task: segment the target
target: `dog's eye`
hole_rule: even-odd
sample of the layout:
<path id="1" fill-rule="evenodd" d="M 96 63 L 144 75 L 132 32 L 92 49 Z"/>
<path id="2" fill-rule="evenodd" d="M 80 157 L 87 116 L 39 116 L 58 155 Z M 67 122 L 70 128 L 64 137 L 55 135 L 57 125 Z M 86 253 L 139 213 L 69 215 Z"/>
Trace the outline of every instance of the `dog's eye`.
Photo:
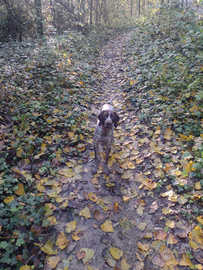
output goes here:
<path id="1" fill-rule="evenodd" d="M 114 119 L 116 117 L 113 115 L 111 115 L 111 118 Z"/>

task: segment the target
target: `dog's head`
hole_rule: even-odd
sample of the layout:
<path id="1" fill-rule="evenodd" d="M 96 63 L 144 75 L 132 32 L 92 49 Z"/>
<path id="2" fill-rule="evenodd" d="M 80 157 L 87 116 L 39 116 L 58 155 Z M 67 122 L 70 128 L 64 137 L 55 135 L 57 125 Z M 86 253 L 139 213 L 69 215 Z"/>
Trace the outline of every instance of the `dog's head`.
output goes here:
<path id="1" fill-rule="evenodd" d="M 113 111 L 107 110 L 103 110 L 98 116 L 99 122 L 99 126 L 103 125 L 104 129 L 110 129 L 112 128 L 112 124 L 114 124 L 114 127 L 117 127 L 118 126 L 118 122 L 120 118 L 119 117 L 117 113 Z"/>

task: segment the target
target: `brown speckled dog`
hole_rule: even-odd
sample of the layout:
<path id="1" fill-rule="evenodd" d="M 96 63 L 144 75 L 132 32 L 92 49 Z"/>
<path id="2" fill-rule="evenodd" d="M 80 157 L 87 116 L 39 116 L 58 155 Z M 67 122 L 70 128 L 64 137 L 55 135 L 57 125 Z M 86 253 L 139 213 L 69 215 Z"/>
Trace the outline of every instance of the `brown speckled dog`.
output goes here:
<path id="1" fill-rule="evenodd" d="M 106 147 L 105 155 L 104 172 L 107 176 L 109 174 L 108 167 L 108 158 L 110 153 L 111 147 L 113 140 L 113 133 L 114 127 L 117 127 L 119 119 L 119 117 L 115 111 L 114 113 L 114 108 L 113 106 L 109 104 L 112 101 L 113 97 L 108 104 L 103 105 L 99 115 L 98 116 L 98 120 L 95 132 L 94 138 L 94 142 L 95 162 L 95 166 L 92 171 L 93 174 L 97 173 L 98 165 L 99 163 L 98 158 L 98 154 L 99 146 L 100 144 Z"/>

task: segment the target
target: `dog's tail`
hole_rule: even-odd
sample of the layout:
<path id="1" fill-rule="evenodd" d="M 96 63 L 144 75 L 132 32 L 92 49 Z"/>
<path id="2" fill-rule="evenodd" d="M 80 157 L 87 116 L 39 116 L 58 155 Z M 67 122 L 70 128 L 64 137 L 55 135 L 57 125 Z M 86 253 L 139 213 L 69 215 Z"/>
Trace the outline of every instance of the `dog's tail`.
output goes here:
<path id="1" fill-rule="evenodd" d="M 117 94 L 111 98 L 107 103 L 107 104 L 111 104 L 111 103 L 113 100 L 114 99 L 119 95 Z"/>

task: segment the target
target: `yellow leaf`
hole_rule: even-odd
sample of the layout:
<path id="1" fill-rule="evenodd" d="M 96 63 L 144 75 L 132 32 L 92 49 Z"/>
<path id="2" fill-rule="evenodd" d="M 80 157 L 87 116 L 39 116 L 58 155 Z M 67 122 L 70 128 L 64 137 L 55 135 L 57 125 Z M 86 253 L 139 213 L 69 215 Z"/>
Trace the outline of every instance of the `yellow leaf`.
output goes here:
<path id="1" fill-rule="evenodd" d="M 25 265 L 21 267 L 20 270 L 31 270 L 32 269 L 31 266 Z"/>
<path id="2" fill-rule="evenodd" d="M 175 226 L 175 222 L 172 220 L 168 220 L 165 224 L 166 226 L 170 228 L 174 228 Z"/>
<path id="3" fill-rule="evenodd" d="M 172 209 L 168 208 L 164 208 L 166 209 L 162 209 L 162 213 L 165 215 L 170 214 L 172 211 Z"/>
<path id="4" fill-rule="evenodd" d="M 202 246 L 203 249 L 203 235 L 202 230 L 200 226 L 196 226 L 193 231 L 189 233 L 189 238 Z"/>
<path id="5" fill-rule="evenodd" d="M 16 194 L 20 196 L 25 195 L 24 187 L 22 183 L 21 182 L 18 186 L 18 190 L 15 191 L 15 195 Z"/>
<path id="6" fill-rule="evenodd" d="M 74 132 L 68 132 L 68 136 L 72 139 L 74 136 Z"/>
<path id="7" fill-rule="evenodd" d="M 85 265 L 89 260 L 90 262 L 90 259 L 92 259 L 94 255 L 94 250 L 92 249 L 87 248 L 83 248 L 81 249 L 80 250 L 80 251 L 84 251 L 86 253 L 83 259 L 82 260 Z"/>
<path id="8" fill-rule="evenodd" d="M 46 150 L 46 145 L 48 144 L 42 143 L 41 146 L 41 152 L 45 152 Z"/>
<path id="9" fill-rule="evenodd" d="M 49 258 L 48 258 L 47 262 L 51 269 L 54 269 L 57 265 L 59 263 L 60 259 L 58 256 L 53 256 Z"/>
<path id="10" fill-rule="evenodd" d="M 110 252 L 113 257 L 117 260 L 119 260 L 123 255 L 123 254 L 122 250 L 118 249 L 119 248 L 114 248 L 110 247 Z"/>
<path id="11" fill-rule="evenodd" d="M 72 238 L 76 241 L 80 240 L 81 236 L 81 232 L 82 231 L 78 230 L 77 231 L 73 233 Z"/>
<path id="12" fill-rule="evenodd" d="M 76 148 L 78 149 L 76 150 L 79 150 L 81 152 L 85 150 L 85 144 L 78 144 Z"/>
<path id="13" fill-rule="evenodd" d="M 61 151 L 60 150 L 56 151 L 55 155 L 56 153 L 56 158 L 59 160 L 61 157 Z"/>
<path id="14" fill-rule="evenodd" d="M 121 262 L 121 269 L 123 270 L 127 270 L 131 268 L 131 265 L 128 264 L 126 259 L 124 257 Z"/>
<path id="15" fill-rule="evenodd" d="M 166 262 L 167 266 L 169 266 L 169 269 L 172 270 L 178 270 L 178 268 L 174 268 L 173 266 L 178 265 L 178 261 L 174 258 Z"/>
<path id="16" fill-rule="evenodd" d="M 22 157 L 22 154 L 24 154 L 24 150 L 22 148 L 18 148 L 17 151 L 16 156 L 18 157 Z"/>
<path id="17" fill-rule="evenodd" d="M 60 249 L 64 249 L 67 245 L 69 241 L 65 236 L 64 232 L 61 232 L 58 236 L 57 238 L 56 245 L 59 246 Z"/>
<path id="18" fill-rule="evenodd" d="M 64 168 L 57 172 L 62 175 L 63 175 L 68 178 L 72 177 L 73 175 L 74 177 L 74 171 L 73 173 L 72 169 L 70 169 L 67 167 Z"/>
<path id="19" fill-rule="evenodd" d="M 10 197 L 6 197 L 4 200 L 5 203 L 7 204 L 14 200 L 14 196 L 8 196 Z"/>
<path id="20" fill-rule="evenodd" d="M 136 212 L 141 216 L 143 215 L 143 210 L 144 212 L 145 207 L 144 207 L 140 205 L 139 205 L 137 209 L 136 208 Z"/>
<path id="21" fill-rule="evenodd" d="M 53 216 L 49 217 L 48 218 L 50 222 L 50 225 L 55 225 L 53 224 L 59 223 L 55 220 L 57 219 Z"/>
<path id="22" fill-rule="evenodd" d="M 201 185 L 200 181 L 198 182 L 196 182 L 195 185 L 195 189 L 200 190 L 202 188 Z"/>
<path id="23" fill-rule="evenodd" d="M 138 242 L 137 245 L 139 250 L 146 252 L 150 250 L 150 246 L 148 244 L 144 244 L 140 242 Z"/>
<path id="24" fill-rule="evenodd" d="M 164 245 L 163 244 L 160 248 L 160 254 L 163 260 L 166 261 L 166 262 L 175 258 L 174 254 L 171 252 L 169 248 L 168 248 Z"/>
<path id="25" fill-rule="evenodd" d="M 194 171 L 196 171 L 196 169 L 192 166 L 194 163 L 195 162 L 191 161 L 187 164 L 186 169 L 188 173 Z"/>
<path id="26" fill-rule="evenodd" d="M 144 230 L 145 230 L 147 224 L 145 223 L 139 223 L 137 226 L 139 229 L 143 231 Z"/>
<path id="27" fill-rule="evenodd" d="M 98 200 L 97 196 L 93 193 L 89 193 L 88 195 L 90 200 L 94 202 L 97 202 Z"/>
<path id="28" fill-rule="evenodd" d="M 170 128 L 168 127 L 166 131 L 165 130 L 164 138 L 168 140 L 172 139 L 171 138 L 172 132 Z"/>
<path id="29" fill-rule="evenodd" d="M 101 223 L 101 229 L 105 232 L 113 232 L 113 228 L 112 223 L 110 220 L 106 220 L 102 225 Z"/>
<path id="30" fill-rule="evenodd" d="M 84 264 L 85 264 L 91 260 L 93 258 L 94 254 L 94 250 L 89 248 L 81 248 L 80 251 L 84 251 L 86 253 L 84 258 L 82 260 Z"/>
<path id="31" fill-rule="evenodd" d="M 188 255 L 187 254 L 183 254 L 179 262 L 179 265 L 184 266 L 192 266 L 192 264 Z"/>
<path id="32" fill-rule="evenodd" d="M 182 205 L 186 203 L 188 200 L 183 196 L 179 196 L 178 199 L 178 203 Z"/>
<path id="33" fill-rule="evenodd" d="M 197 221 L 203 225 L 203 216 L 198 216 L 196 219 Z"/>
<path id="34" fill-rule="evenodd" d="M 185 135 L 179 134 L 179 135 L 183 142 L 184 141 L 190 140 L 188 139 L 190 138 Z"/>
<path id="35" fill-rule="evenodd" d="M 41 248 L 42 251 L 49 255 L 53 255 L 54 254 L 55 255 L 56 254 L 54 250 L 52 249 L 53 247 L 53 243 L 51 241 L 47 241 L 45 245 L 42 247 Z"/>
<path id="36" fill-rule="evenodd" d="M 66 227 L 67 225 L 66 229 L 66 232 L 69 233 L 75 230 L 77 225 L 77 221 L 75 220 L 73 221 L 72 221 L 68 223 L 67 223 Z"/>
<path id="37" fill-rule="evenodd" d="M 194 112 L 194 111 L 198 111 L 198 109 L 196 105 L 195 105 L 189 109 L 189 111 Z"/>
<path id="38" fill-rule="evenodd" d="M 190 246 L 194 249 L 195 249 L 195 250 L 200 248 L 200 247 L 197 243 L 193 241 L 189 241 Z"/>
<path id="39" fill-rule="evenodd" d="M 86 207 L 81 211 L 80 210 L 79 215 L 84 216 L 86 218 L 91 218 L 91 216 L 90 211 L 88 207 Z"/>

